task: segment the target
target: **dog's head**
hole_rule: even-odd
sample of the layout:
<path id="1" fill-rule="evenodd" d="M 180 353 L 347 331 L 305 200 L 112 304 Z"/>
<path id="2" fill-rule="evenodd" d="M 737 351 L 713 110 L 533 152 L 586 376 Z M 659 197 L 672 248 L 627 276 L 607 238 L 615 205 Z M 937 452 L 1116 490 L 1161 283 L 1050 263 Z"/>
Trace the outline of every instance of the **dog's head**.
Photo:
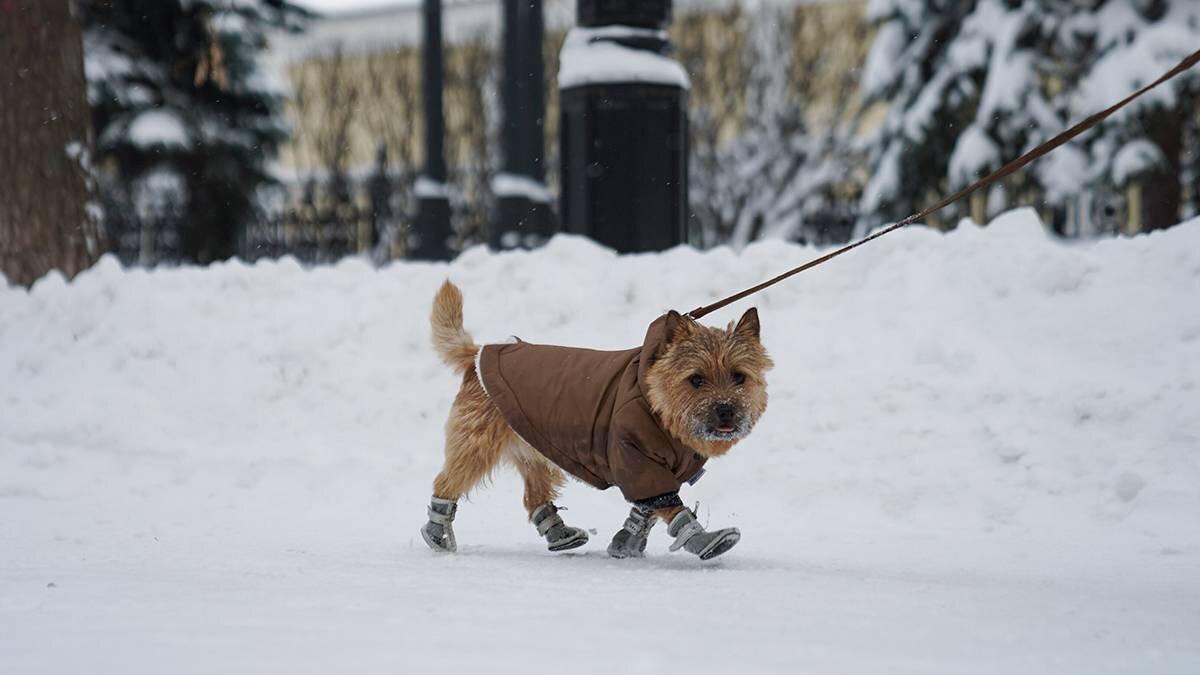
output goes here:
<path id="1" fill-rule="evenodd" d="M 647 398 L 667 431 L 696 451 L 709 457 L 721 455 L 748 434 L 767 407 L 765 372 L 774 365 L 760 341 L 760 324 L 756 309 L 751 308 L 737 322 L 724 329 L 706 327 L 671 310 L 666 319 L 667 343 L 646 373 L 645 384 Z"/>

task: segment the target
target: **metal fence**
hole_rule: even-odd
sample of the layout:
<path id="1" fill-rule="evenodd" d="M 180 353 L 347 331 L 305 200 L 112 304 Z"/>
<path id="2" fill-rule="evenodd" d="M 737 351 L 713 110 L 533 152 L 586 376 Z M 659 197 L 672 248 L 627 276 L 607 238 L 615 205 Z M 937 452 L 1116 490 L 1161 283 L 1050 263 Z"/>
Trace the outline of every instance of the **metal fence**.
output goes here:
<path id="1" fill-rule="evenodd" d="M 278 185 L 268 189 L 250 219 L 234 231 L 234 254 L 245 260 L 291 256 L 306 264 L 330 263 L 351 255 L 365 256 L 377 263 L 407 257 L 413 230 L 416 202 L 412 193 L 413 173 L 406 171 L 362 176 L 311 177 Z M 126 264 L 146 267 L 192 262 L 196 258 L 187 248 L 188 207 L 178 194 L 167 194 L 135 203 L 121 189 L 101 189 L 100 202 L 111 249 Z M 456 251 L 484 241 L 495 201 L 490 189 L 490 172 L 457 170 L 450 173 L 452 219 L 455 235 L 452 246 Z"/>

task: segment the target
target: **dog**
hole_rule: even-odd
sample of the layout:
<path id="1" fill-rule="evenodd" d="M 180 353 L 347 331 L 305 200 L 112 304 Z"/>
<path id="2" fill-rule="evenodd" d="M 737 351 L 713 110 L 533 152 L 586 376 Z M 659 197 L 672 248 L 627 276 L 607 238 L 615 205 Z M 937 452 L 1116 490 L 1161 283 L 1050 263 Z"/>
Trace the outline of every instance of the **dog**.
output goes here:
<path id="1" fill-rule="evenodd" d="M 463 327 L 463 296 L 456 286 L 447 280 L 436 293 L 430 317 L 434 350 L 462 379 L 446 424 L 444 465 L 436 477 L 422 537 L 434 551 L 452 552 L 458 549 L 452 527 L 458 500 L 482 482 L 503 460 L 514 466 L 524 479 L 524 508 L 551 551 L 566 551 L 588 543 L 587 531 L 565 525 L 555 504 L 569 474 L 601 490 L 616 485 L 633 508 L 609 545 L 608 554 L 616 558 L 643 557 L 649 530 L 658 519 L 668 524 L 672 552 L 682 548 L 706 560 L 730 550 L 741 538 L 737 527 L 707 532 L 677 494 L 682 484 L 697 481 L 708 459 L 722 456 L 749 434 L 766 409 L 768 400 L 765 373 L 774 365 L 762 344 L 757 310 L 752 308 L 724 329 L 704 326 L 672 310 L 651 323 L 641 346 L 629 350 L 607 351 L 516 342 L 478 346 Z"/>

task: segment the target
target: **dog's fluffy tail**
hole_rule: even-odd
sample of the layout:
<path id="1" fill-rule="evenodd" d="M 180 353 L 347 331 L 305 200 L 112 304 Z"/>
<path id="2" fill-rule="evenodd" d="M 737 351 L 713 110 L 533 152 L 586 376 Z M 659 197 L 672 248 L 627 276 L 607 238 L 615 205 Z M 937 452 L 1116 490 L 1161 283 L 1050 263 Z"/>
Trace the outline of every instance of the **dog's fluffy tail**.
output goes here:
<path id="1" fill-rule="evenodd" d="M 459 288 L 448 280 L 443 283 L 435 297 L 431 315 L 432 339 L 434 348 L 444 362 L 458 373 L 464 373 L 474 365 L 475 356 L 479 348 L 463 327 L 463 298 Z"/>

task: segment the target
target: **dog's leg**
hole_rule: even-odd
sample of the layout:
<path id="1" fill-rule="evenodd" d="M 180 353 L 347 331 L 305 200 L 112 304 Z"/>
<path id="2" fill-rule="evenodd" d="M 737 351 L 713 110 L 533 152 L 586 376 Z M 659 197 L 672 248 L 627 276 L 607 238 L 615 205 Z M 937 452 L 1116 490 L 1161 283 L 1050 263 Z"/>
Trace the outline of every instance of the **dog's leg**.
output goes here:
<path id="1" fill-rule="evenodd" d="M 676 515 L 687 508 L 681 505 L 656 509 L 654 512 L 657 517 L 665 523 L 670 523 Z"/>
<path id="2" fill-rule="evenodd" d="M 496 407 L 487 396 L 471 369 L 466 374 L 451 411 L 446 427 L 445 459 L 443 468 L 434 481 L 434 494 L 439 497 L 456 501 L 483 480 L 495 467 L 501 458 L 504 448 L 514 442 L 515 436 Z"/>
<path id="3" fill-rule="evenodd" d="M 561 470 L 551 464 L 522 442 L 518 442 L 519 447 L 512 450 L 512 460 L 524 480 L 525 489 L 523 503 L 530 518 L 537 508 L 558 498 L 562 487 L 565 485 L 565 478 Z"/>
<path id="4" fill-rule="evenodd" d="M 669 549 L 673 552 L 682 548 L 706 560 L 716 557 L 729 550 L 740 541 L 740 530 L 735 527 L 722 529 L 709 533 L 697 520 L 694 513 L 686 507 L 670 507 L 657 510 L 658 515 L 668 524 L 668 534 L 676 539 Z"/>
<path id="5" fill-rule="evenodd" d="M 565 483 L 565 477 L 560 469 L 552 464 L 523 442 L 518 442 L 511 451 L 512 460 L 525 481 L 524 504 L 531 522 L 536 526 L 539 534 L 546 538 L 549 551 L 562 551 L 580 547 L 589 540 L 586 530 L 567 526 L 558 514 L 559 508 L 553 503 Z"/>
<path id="6" fill-rule="evenodd" d="M 656 513 L 652 511 L 646 511 L 634 506 L 622 527 L 613 537 L 608 547 L 607 552 L 611 557 L 621 559 L 634 557 L 639 558 L 644 556 L 648 535 L 657 519 Z"/>
<path id="7" fill-rule="evenodd" d="M 451 410 L 446 429 L 445 459 L 443 468 L 434 481 L 433 494 L 428 512 L 429 520 L 421 531 L 424 540 L 433 550 L 451 552 L 457 550 L 452 525 L 457 510 L 457 501 L 485 478 L 494 468 L 501 458 L 503 448 L 512 443 L 515 437 L 476 379 L 473 370 L 468 371 Z"/>
<path id="8" fill-rule="evenodd" d="M 587 531 L 566 525 L 558 514 L 559 508 L 551 502 L 546 502 L 534 510 L 530 517 L 531 522 L 535 525 L 539 534 L 546 538 L 548 550 L 555 552 L 573 549 L 586 544 L 589 538 Z"/>

